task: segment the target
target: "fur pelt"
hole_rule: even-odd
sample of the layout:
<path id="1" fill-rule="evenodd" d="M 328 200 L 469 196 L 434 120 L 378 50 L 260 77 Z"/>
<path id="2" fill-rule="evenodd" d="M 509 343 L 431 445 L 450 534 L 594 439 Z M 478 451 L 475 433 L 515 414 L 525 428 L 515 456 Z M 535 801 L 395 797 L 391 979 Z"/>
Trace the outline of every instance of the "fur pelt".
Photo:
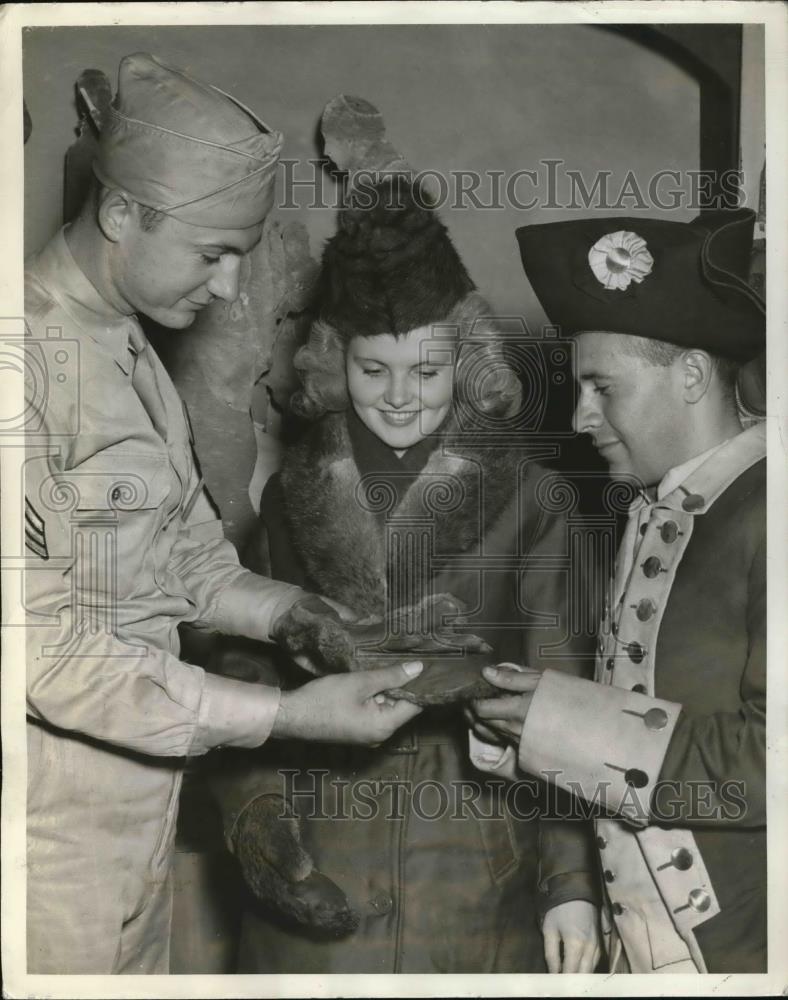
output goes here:
<path id="1" fill-rule="evenodd" d="M 308 578 L 318 592 L 341 602 L 361 614 L 383 615 L 387 603 L 385 529 L 380 517 L 363 500 L 362 476 L 355 462 L 344 413 L 326 415 L 288 452 L 280 475 L 290 533 Z M 522 457 L 522 447 L 493 447 L 481 437 L 460 436 L 453 414 L 441 438 L 452 442 L 451 446 L 437 445 L 424 468 L 394 509 L 397 519 L 424 518 L 440 504 L 442 512 L 434 513 L 433 551 L 438 554 L 460 554 L 472 550 L 512 500 L 515 489 L 514 471 Z M 430 579 L 412 581 L 411 596 L 416 600 L 430 596 Z"/>

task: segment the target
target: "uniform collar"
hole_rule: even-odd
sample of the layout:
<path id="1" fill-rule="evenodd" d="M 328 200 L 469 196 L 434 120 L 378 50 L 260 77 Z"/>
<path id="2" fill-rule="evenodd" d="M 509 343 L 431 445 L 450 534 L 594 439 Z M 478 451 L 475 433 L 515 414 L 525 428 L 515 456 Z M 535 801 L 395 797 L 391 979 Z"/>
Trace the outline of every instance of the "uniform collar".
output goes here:
<path id="1" fill-rule="evenodd" d="M 35 266 L 47 290 L 71 317 L 79 329 L 108 352 L 126 375 L 131 374 L 133 363 L 128 351 L 136 354 L 144 348 L 146 341 L 135 315 L 123 315 L 103 298 L 76 262 L 65 238 L 65 230 L 69 227 L 64 227 L 37 256 Z"/>
<path id="2" fill-rule="evenodd" d="M 765 422 L 758 422 L 720 444 L 668 471 L 657 488 L 655 500 L 642 492 L 631 505 L 629 513 L 634 514 L 645 506 L 657 502 L 660 506 L 695 514 L 701 514 L 708 510 L 719 496 L 744 472 L 766 456 Z"/>

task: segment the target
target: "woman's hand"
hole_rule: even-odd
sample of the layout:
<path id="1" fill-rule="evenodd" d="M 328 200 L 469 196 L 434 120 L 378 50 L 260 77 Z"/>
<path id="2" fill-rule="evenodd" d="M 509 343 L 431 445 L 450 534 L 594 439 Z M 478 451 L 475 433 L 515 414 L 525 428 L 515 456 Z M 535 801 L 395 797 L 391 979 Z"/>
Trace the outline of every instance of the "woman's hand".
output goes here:
<path id="1" fill-rule="evenodd" d="M 584 900 L 572 900 L 551 908 L 544 917 L 543 926 L 545 957 L 549 973 L 592 973 L 596 967 L 601 955 L 601 934 L 598 907 Z"/>
<path id="2" fill-rule="evenodd" d="M 491 732 L 517 748 L 536 685 L 541 675 L 539 671 L 529 670 L 514 664 L 501 664 L 496 667 L 484 667 L 483 675 L 487 681 L 507 692 L 506 696 L 477 699 L 471 703 L 475 731 L 482 740 L 490 741 Z"/>
<path id="3" fill-rule="evenodd" d="M 298 738 L 316 741 L 369 745 L 375 746 L 386 740 L 400 727 L 418 714 L 422 708 L 407 701 L 388 698 L 383 692 L 389 689 L 402 686 L 419 674 L 424 666 L 419 662 L 411 662 L 367 671 L 332 675 L 313 680 L 292 691 L 283 691 L 271 735 L 275 738 Z"/>

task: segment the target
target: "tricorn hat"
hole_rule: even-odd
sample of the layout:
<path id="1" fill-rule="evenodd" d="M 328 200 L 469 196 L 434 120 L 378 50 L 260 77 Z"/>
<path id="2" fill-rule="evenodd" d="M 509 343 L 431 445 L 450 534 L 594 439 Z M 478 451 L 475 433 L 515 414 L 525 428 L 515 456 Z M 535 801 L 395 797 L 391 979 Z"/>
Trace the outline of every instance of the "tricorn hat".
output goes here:
<path id="1" fill-rule="evenodd" d="M 527 226 L 516 231 L 525 272 L 550 321 L 560 326 L 565 335 L 594 330 L 641 336 L 690 348 L 699 348 L 743 363 L 757 355 L 765 346 L 765 304 L 746 281 L 755 215 L 750 209 L 706 212 L 687 224 L 651 218 L 603 217 Z"/>

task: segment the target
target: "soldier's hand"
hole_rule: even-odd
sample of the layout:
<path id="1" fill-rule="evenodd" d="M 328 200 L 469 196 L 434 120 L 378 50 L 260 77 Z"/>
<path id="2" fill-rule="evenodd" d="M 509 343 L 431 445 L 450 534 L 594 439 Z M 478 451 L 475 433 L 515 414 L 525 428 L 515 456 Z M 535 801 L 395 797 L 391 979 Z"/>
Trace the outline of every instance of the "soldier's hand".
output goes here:
<path id="1" fill-rule="evenodd" d="M 296 662 L 311 673 L 318 674 L 350 671 L 354 667 L 355 642 L 347 630 L 347 623 L 342 619 L 350 613 L 345 607 L 312 594 L 307 594 L 284 612 L 275 622 L 271 631 L 272 638 L 293 657 Z"/>
<path id="2" fill-rule="evenodd" d="M 500 664 L 496 667 L 485 667 L 482 672 L 485 679 L 502 690 L 502 696 L 475 700 L 471 704 L 471 710 L 474 720 L 474 726 L 480 738 L 488 740 L 491 732 L 516 746 L 519 742 L 525 720 L 541 673 L 535 670 L 529 670 L 514 664 Z"/>
<path id="3" fill-rule="evenodd" d="M 366 671 L 326 676 L 309 682 L 295 690 L 282 692 L 279 707 L 271 734 L 274 738 L 302 738 L 307 740 L 376 746 L 386 740 L 401 726 L 420 713 L 421 708 L 406 701 L 389 699 L 382 693 L 388 689 L 402 686 L 419 674 L 423 668 L 421 663 L 411 662 Z"/>
<path id="4" fill-rule="evenodd" d="M 359 922 L 359 916 L 352 908 L 342 890 L 330 879 L 317 870 L 313 860 L 302 845 L 299 821 L 288 802 L 281 795 L 265 794 L 252 801 L 239 817 L 232 839 L 233 851 L 239 863 L 244 879 L 256 897 L 269 907 L 299 923 L 338 937 L 355 930 Z"/>

